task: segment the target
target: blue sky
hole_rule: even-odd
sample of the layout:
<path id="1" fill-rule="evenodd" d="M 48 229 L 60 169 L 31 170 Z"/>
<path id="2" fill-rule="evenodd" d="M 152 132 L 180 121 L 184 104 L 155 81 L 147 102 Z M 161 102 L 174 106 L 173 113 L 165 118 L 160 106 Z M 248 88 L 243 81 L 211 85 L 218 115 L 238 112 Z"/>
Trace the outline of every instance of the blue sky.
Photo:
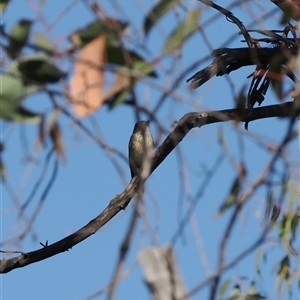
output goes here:
<path id="1" fill-rule="evenodd" d="M 170 154 L 148 180 L 143 208 L 148 221 L 139 220 L 124 268 L 128 273 L 118 286 L 115 299 L 151 299 L 142 279 L 141 268 L 137 262 L 138 252 L 147 245 L 168 244 L 178 228 L 179 221 L 187 210 L 189 201 L 193 201 L 205 177 L 205 170 L 210 169 L 223 152 L 218 142 L 218 133 L 222 131 L 232 158 L 246 161 L 248 185 L 258 177 L 266 165 L 272 154 L 256 144 L 255 138 L 259 136 L 265 143 L 279 143 L 283 138 L 288 126 L 288 120 L 270 119 L 250 123 L 248 132 L 243 129 L 243 124 L 236 126 L 232 123 L 210 125 L 190 132 L 177 149 Z M 67 118 L 61 115 L 59 123 L 62 129 L 67 161 L 60 162 L 56 179 L 34 224 L 37 240 L 30 234 L 20 243 L 8 244 L 13 250 L 32 251 L 40 248 L 39 242 L 54 242 L 77 230 L 101 212 L 115 195 L 123 191 L 130 178 L 127 162 L 117 157 L 116 160 L 123 170 L 121 175 L 105 153 Z M 97 233 L 67 252 L 3 275 L 0 283 L 2 300 L 21 299 L 84 299 L 110 283 L 120 249 L 132 212 L 132 202 L 125 211 L 120 213 Z M 193 288 L 216 268 L 220 239 L 231 215 L 230 211 L 216 218 L 216 212 L 224 201 L 237 172 L 228 158 L 224 156 L 216 174 L 197 203 L 192 222 L 185 227 L 184 234 L 174 245 L 179 267 L 187 289 Z M 37 125 L 24 126 L 2 122 L 1 138 L 6 142 L 3 158 L 7 171 L 8 181 L 21 203 L 25 202 L 42 171 L 43 164 L 50 145 L 38 152 L 35 147 L 37 136 Z M 233 108 L 234 104 L 230 87 L 225 76 L 213 79 L 192 93 L 185 81 L 175 90 L 177 101 L 168 96 L 157 115 L 166 131 L 170 131 L 178 119 L 188 112 Z M 171 57 L 165 58 L 158 67 L 159 79 L 146 79 L 137 89 L 139 102 L 151 108 L 155 107 L 163 88 L 170 87 L 173 81 L 187 67 L 203 57 L 209 58 L 200 68 L 210 63 L 210 49 L 199 34 L 195 34 L 183 48 L 181 59 L 175 64 Z M 105 107 L 83 122 L 109 144 L 127 155 L 127 146 L 136 118 L 132 107 L 121 105 L 112 110 Z M 258 290 L 270 299 L 276 299 L 275 284 L 276 275 L 274 264 L 285 255 L 280 245 L 269 236 L 266 245 L 268 256 L 263 268 L 262 282 L 255 273 L 256 257 L 253 253 L 225 274 L 223 280 L 230 278 L 234 284 L 239 283 L 245 292 L 251 280 L 259 281 Z M 255 241 L 263 227 L 260 216 L 264 213 L 266 191 L 260 188 L 247 204 L 234 228 L 228 243 L 226 263 L 230 261 Z M 72 9 L 57 22 L 47 36 L 62 48 L 67 46 L 66 37 L 79 28 L 83 27 L 93 20 L 93 15 L 81 1 L 75 1 Z M 222 15 L 206 26 L 205 31 L 212 48 L 223 47 L 231 36 L 229 47 L 245 46 L 237 32 L 236 26 L 226 21 Z M 102 4 L 112 16 L 131 20 L 135 26 L 130 30 L 140 35 L 145 12 L 154 5 L 152 1 L 131 1 L 126 4 L 109 5 L 109 0 Z M 1 185 L 1 241 L 16 235 L 24 228 L 24 223 L 17 219 L 17 210 L 6 188 Z M 150 51 L 152 58 L 159 54 L 169 33 L 175 28 L 176 17 L 170 15 L 163 18 L 157 29 L 153 29 L 148 39 L 143 42 Z M 37 18 L 32 8 L 39 1 L 11 1 L 2 17 L 2 21 L 9 30 L 20 18 Z M 253 21 L 253 15 L 259 15 L 274 7 L 265 1 L 258 1 L 253 5 L 244 4 L 242 11 L 237 7 L 232 11 L 247 25 Z M 50 24 L 71 1 L 45 1 L 44 15 Z M 253 70 L 252 66 L 232 73 L 229 77 L 234 84 L 236 93 L 251 83 L 246 78 Z M 51 104 L 44 95 L 37 95 L 27 98 L 24 105 L 34 110 L 51 112 Z M 29 217 L 39 202 L 54 167 L 54 157 L 52 157 L 43 184 L 31 202 L 26 212 Z M 296 141 L 290 145 L 288 159 L 295 166 L 292 171 L 293 181 L 297 183 L 299 166 L 299 147 Z M 270 18 L 264 18 L 260 26 L 273 29 L 278 28 L 279 11 Z M 270 89 L 263 105 L 275 104 L 279 102 Z M 203 22 L 217 13 L 211 9 L 205 8 L 200 18 Z M 40 17 L 35 23 L 32 32 L 46 31 Z M 208 287 L 194 295 L 191 299 L 207 299 Z M 25 163 L 25 154 L 31 154 L 38 160 L 36 165 Z M 158 142 L 158 129 L 153 123 L 151 129 L 158 144 L 162 142 L 163 136 Z M 186 1 L 185 5 L 191 9 L 201 5 L 196 1 Z M 69 72 L 70 64 L 62 60 L 60 67 Z M 201 239 L 205 254 L 196 247 Z M 164 70 L 172 68 L 172 75 L 165 76 Z M 203 260 L 207 260 L 208 269 L 203 266 Z M 185 176 L 178 172 L 183 168 Z M 247 280 L 241 280 L 242 276 L 248 276 Z M 259 28 L 257 23 L 250 28 Z M 23 144 L 26 139 L 29 149 Z M 97 299 L 106 299 L 105 294 Z M 298 290 L 293 286 L 294 294 Z"/>

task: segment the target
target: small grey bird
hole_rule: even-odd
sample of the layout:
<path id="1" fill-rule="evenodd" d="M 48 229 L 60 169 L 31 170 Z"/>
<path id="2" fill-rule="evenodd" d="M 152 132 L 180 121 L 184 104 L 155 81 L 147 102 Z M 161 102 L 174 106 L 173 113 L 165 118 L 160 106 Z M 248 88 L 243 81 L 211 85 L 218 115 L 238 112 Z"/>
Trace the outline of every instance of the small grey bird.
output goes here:
<path id="1" fill-rule="evenodd" d="M 137 175 L 140 171 L 144 162 L 145 157 L 148 151 L 153 148 L 154 144 L 153 136 L 150 131 L 149 126 L 150 121 L 139 121 L 134 125 L 133 133 L 130 138 L 129 145 L 129 162 L 131 173 L 132 178 Z"/>

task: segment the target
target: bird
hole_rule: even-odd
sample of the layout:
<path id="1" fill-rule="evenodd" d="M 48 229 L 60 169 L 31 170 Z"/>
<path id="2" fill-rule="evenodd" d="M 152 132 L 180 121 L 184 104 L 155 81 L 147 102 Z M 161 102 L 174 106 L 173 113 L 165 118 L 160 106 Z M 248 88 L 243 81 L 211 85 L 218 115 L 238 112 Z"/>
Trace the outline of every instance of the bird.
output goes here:
<path id="1" fill-rule="evenodd" d="M 150 121 L 137 121 L 134 127 L 133 132 L 130 138 L 128 147 L 129 149 L 129 163 L 131 174 L 131 178 L 137 176 L 141 170 L 142 167 L 145 160 L 146 155 L 149 150 L 153 149 L 154 145 L 154 140 L 152 135 L 150 131 L 149 125 Z"/>

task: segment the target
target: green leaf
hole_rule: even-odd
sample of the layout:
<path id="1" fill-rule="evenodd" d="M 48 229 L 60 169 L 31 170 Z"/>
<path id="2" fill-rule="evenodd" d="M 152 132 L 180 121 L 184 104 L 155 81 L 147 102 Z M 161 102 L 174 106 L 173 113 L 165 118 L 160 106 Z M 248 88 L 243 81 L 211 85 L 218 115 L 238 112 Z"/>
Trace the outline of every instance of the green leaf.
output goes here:
<path id="1" fill-rule="evenodd" d="M 272 78 L 271 79 L 271 86 L 272 86 L 275 93 L 280 100 L 284 99 L 283 98 L 282 81 L 283 81 L 282 76 L 283 78 L 282 70 L 282 66 L 283 60 L 281 56 L 275 56 L 272 60 L 270 66 L 270 68 L 268 72 L 268 77 Z"/>
<path id="2" fill-rule="evenodd" d="M 122 73 L 128 73 L 128 77 L 133 70 L 139 71 L 142 77 L 144 76 L 157 77 L 157 74 L 156 74 L 152 65 L 148 63 L 139 55 L 136 52 L 124 49 L 123 51 L 120 47 L 111 46 L 107 46 L 107 55 L 108 63 L 119 65 L 126 68 L 122 69 Z M 127 68 L 126 65 L 126 61 L 124 57 L 124 51 L 126 51 L 129 60 L 132 65 L 132 70 Z"/>
<path id="3" fill-rule="evenodd" d="M 29 57 L 25 60 L 21 60 L 18 67 L 24 78 L 25 82 L 27 81 L 31 82 L 33 81 L 41 84 L 50 83 L 55 83 L 65 76 L 66 74 L 59 69 L 53 64 L 50 61 L 49 57 L 44 55 L 36 55 Z"/>
<path id="4" fill-rule="evenodd" d="M 132 83 L 134 85 L 141 79 L 146 76 L 157 77 L 152 65 L 147 63 L 142 60 L 136 60 L 133 64 L 132 69 L 129 69 L 125 67 L 119 67 L 118 72 L 126 76 L 130 76 L 135 75 L 134 79 Z M 127 100 L 130 93 L 130 89 L 129 88 L 125 88 L 113 97 L 109 99 L 109 103 L 110 109 L 114 109 L 113 108 Z"/>
<path id="5" fill-rule="evenodd" d="M 272 208 L 271 221 L 274 222 L 278 219 L 280 212 L 281 211 L 280 206 L 279 206 L 275 203 L 273 203 L 272 206 Z"/>
<path id="6" fill-rule="evenodd" d="M 219 295 L 218 299 L 222 299 L 224 296 L 231 282 L 231 281 L 232 280 L 228 279 L 224 281 L 221 286 L 219 291 Z"/>
<path id="7" fill-rule="evenodd" d="M 83 48 L 90 42 L 101 34 L 105 33 L 107 37 L 107 44 L 116 46 L 119 40 L 119 36 L 126 28 L 128 24 L 126 22 L 122 22 L 118 20 L 112 19 L 107 19 L 103 20 L 99 20 L 95 22 L 89 24 L 85 27 L 76 31 L 76 32 L 72 34 L 70 38 L 74 45 L 78 47 Z M 115 29 L 120 29 L 117 35 Z"/>
<path id="8" fill-rule="evenodd" d="M 257 251 L 256 256 L 256 266 L 255 264 L 256 270 L 258 274 L 262 279 L 261 265 L 261 261 L 265 252 L 265 248 L 263 247 L 262 247 Z"/>
<path id="9" fill-rule="evenodd" d="M 278 295 L 279 296 L 286 292 L 289 287 L 291 283 L 290 266 L 290 260 L 288 256 L 286 256 L 280 261 L 279 266 L 279 267 L 277 275 L 278 275 L 276 281 L 276 287 Z M 283 290 L 282 287 L 283 283 L 284 285 Z"/>
<path id="10" fill-rule="evenodd" d="M 137 54 L 136 52 L 127 50 L 123 50 L 119 47 L 109 46 L 108 45 L 107 54 L 108 63 L 119 65 L 118 72 L 123 75 L 127 76 L 131 76 L 135 75 L 134 79 L 132 83 L 134 86 L 138 81 L 138 80 L 146 76 L 157 77 L 157 75 L 154 70 L 153 66 L 145 61 L 142 57 Z M 125 87 L 125 89 L 121 91 L 114 96 L 109 100 L 110 105 L 110 109 L 112 109 L 118 105 L 124 102 L 128 97 L 129 93 L 129 89 Z M 127 55 L 132 65 L 132 69 L 126 68 L 126 61 L 124 58 L 124 51 L 127 51 Z"/>
<path id="11" fill-rule="evenodd" d="M 223 204 L 221 206 L 218 214 L 220 215 L 235 203 L 240 191 L 241 185 L 240 179 L 238 175 L 233 182 L 231 187 L 230 192 Z"/>
<path id="12" fill-rule="evenodd" d="M 124 50 L 119 47 L 112 46 L 108 46 L 107 49 L 107 58 L 109 63 L 118 65 L 122 66 L 126 66 L 126 61 L 124 57 L 124 51 L 126 51 L 132 65 L 133 64 L 133 69 L 139 69 L 145 73 L 145 75 L 147 75 L 153 77 L 157 77 L 157 76 L 153 70 L 153 69 L 152 65 L 148 64 L 147 63 L 140 55 L 133 51 L 128 50 L 124 49 Z"/>
<path id="13" fill-rule="evenodd" d="M 237 112 L 235 116 L 235 120 L 236 122 L 240 122 L 244 115 L 247 99 L 244 93 L 244 90 L 246 89 L 242 89 L 237 96 L 235 100 L 236 102 L 236 108 Z"/>
<path id="14" fill-rule="evenodd" d="M 248 290 L 246 296 L 245 300 L 256 300 L 265 299 L 265 297 L 261 295 L 257 292 L 257 289 L 254 282 L 252 282 L 251 285 Z"/>
<path id="15" fill-rule="evenodd" d="M 24 108 L 20 106 L 16 106 L 10 105 L 9 106 L 7 102 L 5 103 L 1 103 L 0 119 L 4 119 L 9 121 L 18 122 L 35 123 L 40 122 L 42 118 L 41 115 L 35 113 Z"/>
<path id="16" fill-rule="evenodd" d="M 132 51 L 132 52 L 129 51 L 124 49 L 124 50 L 119 47 L 113 46 L 108 46 L 107 49 L 107 57 L 108 63 L 124 66 L 126 66 L 126 62 L 124 58 L 124 51 L 128 51 L 127 52 L 132 64 L 133 59 L 134 60 L 137 59 L 141 59 L 139 55 Z"/>
<path id="17" fill-rule="evenodd" d="M 291 5 L 286 5 L 284 10 L 283 11 L 284 13 L 280 22 L 282 24 L 280 25 L 285 25 L 293 19 L 293 6 Z M 295 3 L 295 5 L 297 5 L 299 4 L 296 4 L 296 0 Z M 282 1 L 283 3 L 285 2 L 283 1 Z M 287 2 L 288 4 L 288 1 Z"/>
<path id="18" fill-rule="evenodd" d="M 181 46 L 190 35 L 195 31 L 198 26 L 198 21 L 201 11 L 200 7 L 199 8 L 195 10 L 190 12 L 186 17 L 179 25 L 171 34 L 166 42 L 165 46 L 164 47 L 164 53 L 168 53 Z"/>
<path id="19" fill-rule="evenodd" d="M 133 65 L 133 69 L 138 71 L 145 75 L 146 76 L 157 78 L 158 77 L 157 74 L 154 69 L 153 65 L 142 60 L 136 60 Z"/>
<path id="20" fill-rule="evenodd" d="M 288 278 L 290 264 L 290 260 L 288 256 L 285 256 L 280 262 L 280 266 L 277 274 L 283 278 Z"/>
<path id="21" fill-rule="evenodd" d="M 144 22 L 144 29 L 145 35 L 147 35 L 149 31 L 158 20 L 165 14 L 169 11 L 177 4 L 181 1 L 179 0 L 162 0 L 157 3 L 157 4 L 149 13 L 146 17 L 145 21 Z"/>
<path id="22" fill-rule="evenodd" d="M 258 300 L 265 299 L 267 298 L 259 294 L 248 294 L 250 295 L 246 294 L 248 295 L 244 295 L 244 300 Z"/>
<path id="23" fill-rule="evenodd" d="M 112 109 L 116 107 L 118 105 L 123 103 L 128 98 L 129 94 L 129 90 L 127 89 L 124 90 L 118 93 L 111 98 L 110 98 L 108 102 L 109 104 L 109 108 Z"/>
<path id="24" fill-rule="evenodd" d="M 28 95 L 38 91 L 38 87 L 34 84 L 28 85 L 24 85 L 22 75 L 19 70 L 19 63 L 25 58 L 21 58 L 14 61 L 8 68 L 5 73 L 0 76 L 0 79 L 2 87 L 0 91 L 1 98 L 1 102 L 10 102 L 15 105 L 19 105 L 22 99 Z"/>
<path id="25" fill-rule="evenodd" d="M 102 24 L 100 22 L 96 21 L 88 25 L 84 28 L 77 31 L 73 34 L 72 33 L 71 39 L 74 44 L 79 47 L 82 48 L 88 44 L 90 42 L 101 34 L 104 33 L 104 28 Z"/>
<path id="26" fill-rule="evenodd" d="M 0 158 L 0 176 L 3 181 L 7 180 L 6 179 L 6 169 L 1 157 Z"/>
<path id="27" fill-rule="evenodd" d="M 298 189 L 296 187 L 292 186 L 290 190 L 291 190 L 291 193 L 289 197 L 287 202 L 289 206 L 290 206 L 294 205 L 295 201 L 298 208 L 299 210 L 300 208 L 300 199 L 298 195 Z M 300 113 L 299 116 L 300 118 Z"/>
<path id="28" fill-rule="evenodd" d="M 8 55 L 12 58 L 16 58 L 23 47 L 26 43 L 28 39 L 30 32 L 32 21 L 27 19 L 21 19 L 13 28 L 9 36 L 9 44 L 7 48 L 6 48 Z"/>
<path id="29" fill-rule="evenodd" d="M 49 53 L 53 53 L 55 49 L 54 47 L 48 40 L 42 32 L 37 32 L 34 37 L 36 45 L 44 50 Z"/>
<path id="30" fill-rule="evenodd" d="M 281 240 L 284 241 L 289 244 L 292 232 L 292 223 L 294 216 L 292 213 L 285 213 L 280 223 L 279 224 L 279 235 Z"/>
<path id="31" fill-rule="evenodd" d="M 229 296 L 228 300 L 245 300 L 245 299 L 244 295 L 241 294 L 239 285 L 236 285 L 231 291 L 229 295 Z"/>
<path id="32" fill-rule="evenodd" d="M 4 12 L 3 11 L 8 3 L 10 1 L 8 0 L 0 0 L 0 12 Z"/>
<path id="33" fill-rule="evenodd" d="M 17 59 L 9 66 L 5 73 L 0 76 L 0 80 L 2 87 L 0 90 L 0 118 L 3 119 L 19 122 L 36 122 L 41 120 L 41 116 L 30 111 L 20 106 L 22 100 L 27 96 L 38 91 L 39 87 L 35 84 L 31 84 L 25 85 L 23 79 L 22 75 L 19 70 L 19 63 L 24 60 L 24 56 L 23 58 Z"/>
<path id="34" fill-rule="evenodd" d="M 297 214 L 294 214 L 291 221 L 291 239 L 292 241 L 296 239 L 297 236 L 296 235 L 297 229 L 299 229 L 299 218 Z"/>
<path id="35" fill-rule="evenodd" d="M 288 212 L 283 215 L 282 220 L 278 223 L 279 229 L 279 236 L 281 241 L 288 251 L 290 253 L 297 256 L 297 253 L 292 244 L 295 240 L 296 240 L 297 236 L 296 234 L 299 227 L 299 219 L 297 213 Z"/>

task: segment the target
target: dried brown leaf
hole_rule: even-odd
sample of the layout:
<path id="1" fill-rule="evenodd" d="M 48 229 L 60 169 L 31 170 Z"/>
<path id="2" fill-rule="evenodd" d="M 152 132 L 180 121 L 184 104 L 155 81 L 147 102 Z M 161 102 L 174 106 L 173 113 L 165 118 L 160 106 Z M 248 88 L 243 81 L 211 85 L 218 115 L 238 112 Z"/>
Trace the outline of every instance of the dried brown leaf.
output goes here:
<path id="1" fill-rule="evenodd" d="M 104 85 L 104 75 L 103 64 L 107 61 L 106 54 L 106 35 L 102 34 L 84 47 L 80 52 L 79 57 L 74 66 L 74 72 L 70 82 L 70 96 L 74 111 L 78 116 L 82 118 L 92 113 L 96 110 L 100 108 L 105 100 L 103 87 Z"/>
<path id="2" fill-rule="evenodd" d="M 49 135 L 53 143 L 57 155 L 63 159 L 65 159 L 65 155 L 64 151 L 63 142 L 61 131 L 59 126 L 57 122 L 54 122 L 51 126 L 50 128 Z"/>

